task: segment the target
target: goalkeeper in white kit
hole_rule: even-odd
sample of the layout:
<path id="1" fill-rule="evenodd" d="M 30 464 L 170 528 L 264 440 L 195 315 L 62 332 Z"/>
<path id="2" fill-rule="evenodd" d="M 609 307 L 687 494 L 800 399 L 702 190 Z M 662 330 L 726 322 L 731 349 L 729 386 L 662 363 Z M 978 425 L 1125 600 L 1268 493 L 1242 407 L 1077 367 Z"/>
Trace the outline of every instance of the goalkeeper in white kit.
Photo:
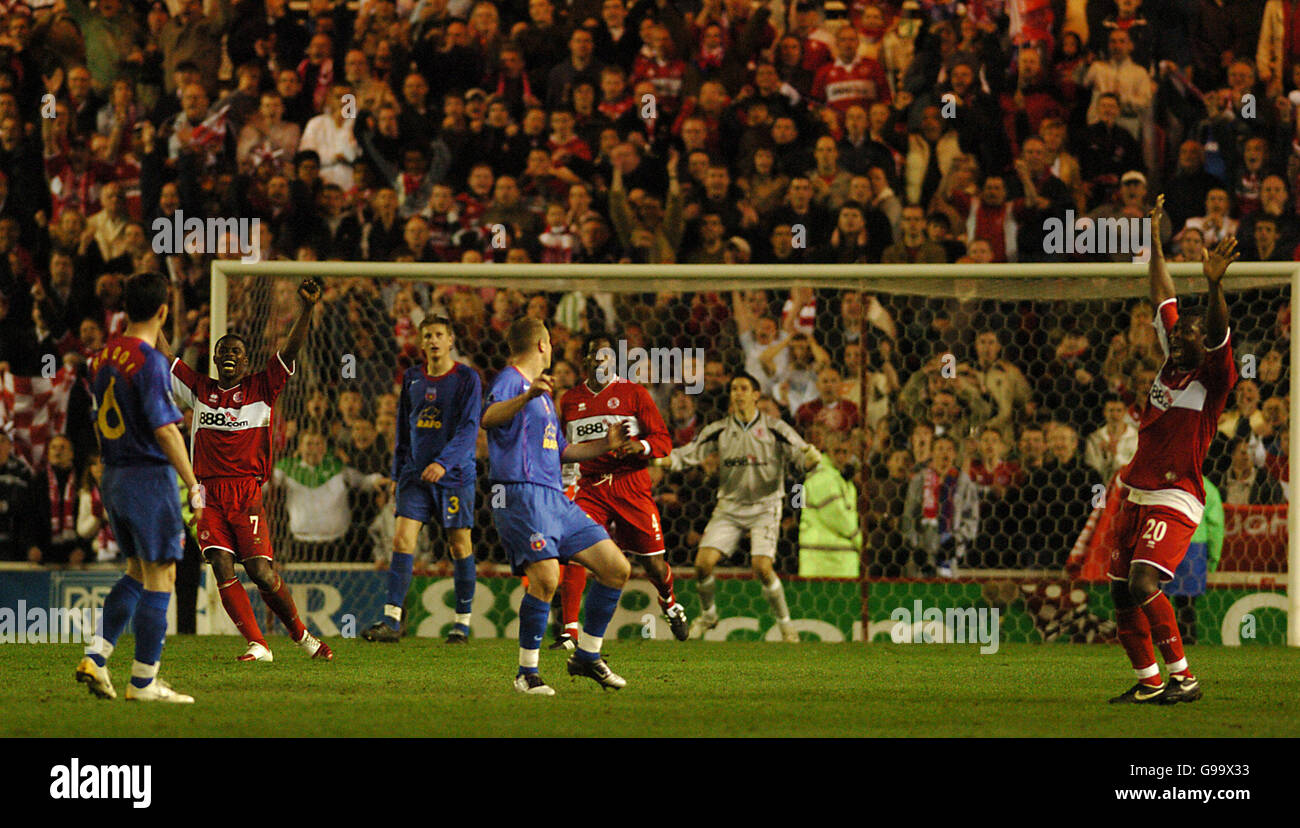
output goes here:
<path id="1" fill-rule="evenodd" d="M 673 450 L 668 456 L 654 460 L 654 464 L 676 471 L 701 464 L 706 456 L 719 453 L 719 489 L 717 503 L 701 539 L 695 563 L 702 614 L 692 623 L 690 637 L 698 639 L 720 622 L 714 600 L 716 586 L 712 571 L 721 558 L 734 552 L 744 532 L 750 535 L 751 568 L 763 585 L 763 592 L 777 617 L 784 642 L 796 642 L 800 639 L 791 622 L 782 584 L 773 567 L 785 491 L 786 462 L 801 462 L 804 469 L 814 468 L 821 458 L 817 449 L 804 441 L 789 424 L 758 412 L 757 404 L 761 394 L 757 380 L 741 372 L 730 383 L 731 413 L 705 427 L 690 444 Z"/>

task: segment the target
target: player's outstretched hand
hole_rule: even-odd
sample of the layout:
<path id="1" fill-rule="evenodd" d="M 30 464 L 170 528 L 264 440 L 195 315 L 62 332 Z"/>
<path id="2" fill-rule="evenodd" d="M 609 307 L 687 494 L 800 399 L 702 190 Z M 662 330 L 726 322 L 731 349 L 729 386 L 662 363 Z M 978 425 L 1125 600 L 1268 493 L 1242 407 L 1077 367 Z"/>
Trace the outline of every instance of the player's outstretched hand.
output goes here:
<path id="1" fill-rule="evenodd" d="M 1155 205 L 1149 213 L 1149 217 L 1151 225 L 1152 242 L 1156 249 L 1162 252 L 1162 243 L 1160 235 L 1160 230 L 1164 217 L 1164 195 L 1161 194 L 1156 197 Z"/>
<path id="2" fill-rule="evenodd" d="M 320 299 L 323 292 L 323 286 L 320 280 L 315 277 L 308 277 L 301 282 L 298 289 L 298 293 L 305 306 L 309 307 L 315 305 Z"/>
<path id="3" fill-rule="evenodd" d="M 1220 240 L 1213 248 L 1203 248 L 1202 252 L 1203 272 L 1208 282 L 1215 285 L 1222 279 L 1229 265 L 1238 259 L 1240 254 L 1236 249 L 1238 240 L 1233 236 L 1229 236 Z"/>
<path id="4" fill-rule="evenodd" d="M 548 374 L 542 372 L 533 382 L 527 392 L 527 399 L 531 400 L 543 394 L 553 394 L 553 378 Z"/>

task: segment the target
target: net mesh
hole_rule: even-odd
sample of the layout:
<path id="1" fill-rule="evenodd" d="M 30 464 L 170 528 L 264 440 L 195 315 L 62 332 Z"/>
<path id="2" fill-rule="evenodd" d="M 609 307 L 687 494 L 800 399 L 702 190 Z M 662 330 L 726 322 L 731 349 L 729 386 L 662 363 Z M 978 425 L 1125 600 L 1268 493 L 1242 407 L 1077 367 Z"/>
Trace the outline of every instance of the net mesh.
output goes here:
<path id="1" fill-rule="evenodd" d="M 325 289 L 296 373 L 277 406 L 276 460 L 292 456 L 304 431 L 321 431 L 334 454 L 364 475 L 389 473 L 395 429 L 396 387 L 405 368 L 421 363 L 417 325 L 427 315 L 447 315 L 456 325 L 458 358 L 480 370 L 485 389 L 505 363 L 504 332 L 515 318 L 530 314 L 551 323 L 557 396 L 581 380 L 581 352 L 589 332 L 612 332 L 616 348 L 676 349 L 686 373 L 674 379 L 631 373 L 648 388 L 678 447 L 728 411 L 727 380 L 744 370 L 763 385 L 762 409 L 787 420 L 831 458 L 851 488 L 862 552 L 828 559 L 801 552 L 801 537 L 824 540 L 836 516 L 801 497 L 801 472 L 790 467 L 775 560 L 797 621 L 806 621 L 805 637 L 835 640 L 889 635 L 898 607 L 996 606 L 1008 641 L 1113 641 L 1114 626 L 1105 577 L 1107 508 L 1115 505 L 1111 480 L 1137 449 L 1135 423 L 1160 360 L 1143 279 L 870 279 L 795 287 L 745 287 L 743 282 L 611 281 L 604 290 L 574 289 L 563 280 L 495 277 L 493 287 L 347 275 L 347 264 L 321 264 Z M 1234 350 L 1242 379 L 1230 399 L 1205 465 L 1205 477 L 1221 493 L 1223 523 L 1188 551 L 1195 570 L 1170 589 L 1193 640 L 1224 641 L 1245 630 L 1264 641 L 1285 636 L 1269 601 L 1286 569 L 1286 458 L 1289 409 L 1289 289 L 1273 278 L 1230 283 L 1229 303 Z M 337 506 L 350 514 L 347 532 L 327 543 L 302 543 L 293 536 L 289 503 L 272 486 L 269 515 L 281 561 L 363 564 L 372 582 L 390 554 L 394 507 L 383 489 L 352 486 Z M 297 314 L 297 279 L 254 272 L 227 276 L 226 328 L 246 337 L 253 366 L 263 364 L 285 340 Z M 671 565 L 690 567 L 717 495 L 716 458 L 693 470 L 652 475 Z M 717 603 L 725 619 L 714 638 L 757 638 L 779 635 L 756 582 L 722 580 Z M 485 440 L 481 434 L 474 548 L 479 562 L 503 568 L 509 563 L 492 524 Z M 926 511 L 924 473 L 937 451 L 954 450 L 958 479 L 939 488 L 937 510 Z M 619 636 L 645 635 L 645 618 L 656 615 L 647 583 L 644 608 L 633 590 L 614 626 Z M 422 533 L 416 568 L 445 567 L 445 543 L 438 528 Z M 450 620 L 418 580 L 412 606 L 434 619 L 420 634 L 437 635 Z M 494 585 L 500 616 L 481 619 L 485 631 L 508 636 L 510 610 Z M 721 564 L 747 568 L 747 541 Z M 680 581 L 692 613 L 693 587 Z M 661 621 L 650 635 L 668 635 Z"/>

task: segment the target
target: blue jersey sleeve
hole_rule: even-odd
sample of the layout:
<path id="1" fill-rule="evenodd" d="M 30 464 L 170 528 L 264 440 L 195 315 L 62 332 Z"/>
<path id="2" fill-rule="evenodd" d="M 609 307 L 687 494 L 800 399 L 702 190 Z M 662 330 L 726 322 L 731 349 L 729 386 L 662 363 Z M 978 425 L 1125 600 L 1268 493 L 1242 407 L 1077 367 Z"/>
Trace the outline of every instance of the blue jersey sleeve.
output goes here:
<path id="1" fill-rule="evenodd" d="M 138 391 L 142 410 L 148 427 L 152 432 L 166 425 L 182 421 L 183 416 L 173 400 L 170 365 L 160 352 L 154 351 L 148 355 L 140 372 Z"/>
<path id="2" fill-rule="evenodd" d="M 452 435 L 435 461 L 448 470 L 461 467 L 473 468 L 473 457 L 476 445 L 482 406 L 481 382 L 476 371 L 466 368 L 458 373 L 459 382 L 452 409 L 456 418 Z"/>
<path id="3" fill-rule="evenodd" d="M 410 423 L 411 411 L 409 397 L 412 380 L 412 372 L 409 368 L 403 379 L 398 410 L 395 423 L 396 433 L 395 448 L 391 476 L 393 480 L 398 480 L 401 472 L 408 460 L 410 452 Z"/>

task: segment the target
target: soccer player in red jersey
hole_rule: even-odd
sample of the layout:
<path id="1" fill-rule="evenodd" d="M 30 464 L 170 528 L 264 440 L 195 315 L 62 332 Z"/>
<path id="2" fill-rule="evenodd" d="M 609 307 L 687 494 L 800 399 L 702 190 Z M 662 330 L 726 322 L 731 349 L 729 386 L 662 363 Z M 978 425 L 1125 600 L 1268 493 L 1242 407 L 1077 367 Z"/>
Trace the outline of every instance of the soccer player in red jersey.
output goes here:
<path id="1" fill-rule="evenodd" d="M 641 563 L 658 593 L 658 600 L 676 639 L 686 640 L 689 627 L 685 611 L 675 598 L 671 566 L 667 564 L 660 515 L 653 498 L 647 467 L 651 459 L 668 456 L 673 446 L 666 426 L 649 393 L 641 385 L 616 375 L 614 354 L 609 337 L 597 335 L 588 340 L 583 365 L 584 381 L 563 394 L 558 414 L 569 445 L 603 439 L 613 425 L 626 422 L 630 440 L 617 456 L 607 455 L 582 462 L 574 502 L 596 523 L 607 528 L 618 547 Z M 565 630 L 552 648 L 572 649 L 586 576 L 583 566 L 566 565 L 561 590 Z"/>
<path id="2" fill-rule="evenodd" d="M 246 344 L 238 334 L 226 334 L 215 344 L 214 359 L 219 379 L 202 376 L 178 358 L 171 363 L 173 392 L 177 399 L 193 409 L 191 449 L 196 474 L 207 490 L 207 505 L 197 526 L 200 549 L 212 566 L 224 608 L 249 645 L 238 661 L 273 661 L 272 654 L 254 616 L 248 595 L 236 576 L 234 566 L 237 558 L 258 588 L 267 605 L 285 625 L 294 641 L 314 658 L 333 660 L 330 647 L 309 633 L 301 621 L 290 591 L 272 564 L 272 551 L 262 503 L 262 488 L 272 469 L 272 416 L 274 403 L 296 369 L 295 358 L 305 338 L 314 306 L 320 300 L 322 284 L 311 277 L 303 281 L 297 290 L 302 309 L 283 350 L 271 358 L 263 371 L 250 375 Z"/>
<path id="3" fill-rule="evenodd" d="M 1222 279 L 1229 265 L 1237 258 L 1235 238 L 1229 237 L 1203 252 L 1203 272 L 1208 284 L 1206 315 L 1179 315 L 1174 285 L 1167 271 L 1158 234 L 1153 233 L 1149 273 L 1151 301 L 1158 308 L 1153 323 L 1166 358 L 1149 392 L 1149 404 L 1141 415 L 1137 453 L 1120 478 L 1122 503 L 1112 527 L 1112 556 L 1109 573 L 1121 641 L 1139 681 L 1110 703 L 1171 703 L 1195 701 L 1203 696 L 1200 685 L 1188 666 L 1173 606 L 1160 588 L 1161 582 L 1171 580 L 1203 515 L 1205 496 L 1201 470 L 1226 400 L 1238 377 L 1233 358 Z M 1164 212 L 1162 195 L 1149 216 L 1153 227 L 1159 227 Z M 1169 674 L 1167 686 L 1162 680 L 1152 644 L 1159 648 Z"/>

